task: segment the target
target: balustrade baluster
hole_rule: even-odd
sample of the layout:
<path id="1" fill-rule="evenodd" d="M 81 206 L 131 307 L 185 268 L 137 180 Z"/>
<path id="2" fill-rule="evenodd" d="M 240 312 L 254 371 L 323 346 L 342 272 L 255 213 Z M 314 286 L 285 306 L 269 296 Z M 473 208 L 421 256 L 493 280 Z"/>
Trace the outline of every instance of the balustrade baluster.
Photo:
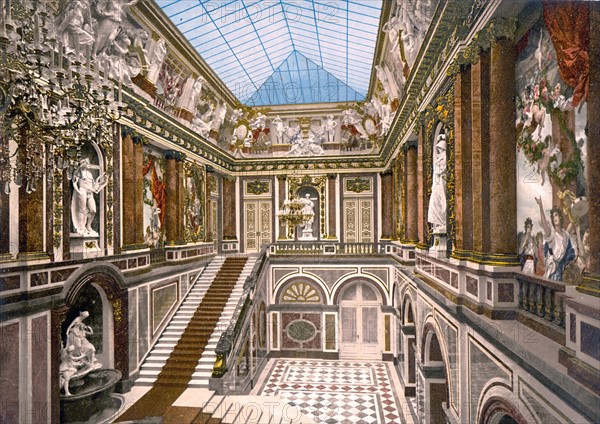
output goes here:
<path id="1" fill-rule="evenodd" d="M 554 319 L 554 311 L 553 296 L 554 292 L 551 288 L 547 287 L 545 293 L 545 314 L 544 318 L 549 321 L 552 322 Z"/>
<path id="2" fill-rule="evenodd" d="M 525 309 L 524 306 L 524 290 L 525 282 L 521 281 L 523 280 L 518 280 L 519 282 L 519 288 L 518 301 L 518 305 L 520 308 Z"/>
<path id="3" fill-rule="evenodd" d="M 533 283 L 530 283 L 529 292 L 529 307 L 528 311 L 534 313 L 536 313 L 537 309 L 536 296 L 536 291 L 537 285 Z"/>
<path id="4" fill-rule="evenodd" d="M 538 316 L 543 317 L 544 315 L 544 295 L 545 287 L 538 285 L 536 285 L 536 293 L 537 309 L 536 313 Z"/>

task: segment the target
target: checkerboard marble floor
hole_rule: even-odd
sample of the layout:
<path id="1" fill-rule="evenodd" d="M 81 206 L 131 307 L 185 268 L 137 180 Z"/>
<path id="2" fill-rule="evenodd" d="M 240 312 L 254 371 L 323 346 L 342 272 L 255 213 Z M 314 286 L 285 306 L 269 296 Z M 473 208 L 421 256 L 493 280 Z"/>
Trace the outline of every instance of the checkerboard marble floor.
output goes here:
<path id="1" fill-rule="evenodd" d="M 278 396 L 281 401 L 298 408 L 316 423 L 333 424 L 411 424 L 413 421 L 407 401 L 395 388 L 400 386 L 392 364 L 384 362 L 332 361 L 301 359 L 274 359 L 268 363 L 264 373 L 262 383 L 255 388 L 255 394 L 265 396 Z"/>

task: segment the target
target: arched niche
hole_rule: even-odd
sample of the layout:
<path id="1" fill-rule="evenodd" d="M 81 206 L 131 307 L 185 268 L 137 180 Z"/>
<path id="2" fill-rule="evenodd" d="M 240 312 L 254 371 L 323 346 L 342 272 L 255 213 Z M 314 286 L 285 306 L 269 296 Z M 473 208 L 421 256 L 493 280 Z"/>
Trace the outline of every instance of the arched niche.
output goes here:
<path id="1" fill-rule="evenodd" d="M 515 405 L 509 400 L 499 396 L 496 395 L 488 399 L 485 403 L 480 414 L 478 424 L 524 424 L 529 422 Z"/>
<path id="2" fill-rule="evenodd" d="M 318 191 L 314 186 L 303 186 L 298 189 L 296 194 L 298 198 L 302 199 L 309 198 L 313 203 L 314 218 L 313 219 L 311 237 L 312 235 L 313 240 L 320 240 L 321 226 L 321 209 L 320 205 L 322 200 Z M 300 230 L 297 234 L 300 234 L 304 235 L 304 231 Z"/>
<path id="3" fill-rule="evenodd" d="M 101 338 L 102 354 L 97 355 L 104 368 L 113 368 L 122 372 L 122 379 L 129 379 L 129 339 L 128 316 L 128 292 L 122 284 L 121 278 L 116 270 L 101 266 L 84 271 L 66 286 L 65 307 L 55 309 L 53 319 L 59 329 L 58 345 L 63 344 L 66 328 L 81 311 L 88 311 L 91 315 L 85 320 Z M 101 318 L 97 315 L 101 309 Z M 92 318 L 92 312 L 97 316 Z M 56 346 L 58 352 L 61 346 Z M 94 345 L 98 351 L 98 346 Z"/>

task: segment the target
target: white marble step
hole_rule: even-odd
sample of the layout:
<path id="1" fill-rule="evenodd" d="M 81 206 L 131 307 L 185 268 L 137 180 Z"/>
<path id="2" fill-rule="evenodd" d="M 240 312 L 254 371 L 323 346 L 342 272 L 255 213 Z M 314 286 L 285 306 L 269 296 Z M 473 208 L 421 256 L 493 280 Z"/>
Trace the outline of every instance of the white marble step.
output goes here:
<path id="1" fill-rule="evenodd" d="M 136 382 L 145 385 L 152 385 L 159 374 L 196 310 L 198 305 L 204 296 L 220 267 L 214 267 L 214 274 L 209 266 L 205 270 L 204 274 L 199 278 L 157 342 L 152 351 L 140 369 L 140 376 Z M 210 338 L 199 361 L 188 387 L 208 387 L 208 383 L 216 357 L 215 350 L 221 335 L 228 327 L 236 307 L 243 292 L 243 286 L 255 263 L 255 258 L 249 258 L 239 277 Z M 211 280 L 207 283 L 202 282 L 203 278 Z"/>

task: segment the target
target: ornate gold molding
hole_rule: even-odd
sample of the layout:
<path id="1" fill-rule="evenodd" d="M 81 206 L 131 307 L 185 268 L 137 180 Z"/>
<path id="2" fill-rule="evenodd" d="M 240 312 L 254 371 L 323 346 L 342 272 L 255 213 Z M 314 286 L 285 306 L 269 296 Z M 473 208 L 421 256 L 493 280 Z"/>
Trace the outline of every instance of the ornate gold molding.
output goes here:
<path id="1" fill-rule="evenodd" d="M 490 20 L 486 27 L 479 31 L 473 38 L 471 42 L 463 51 L 459 52 L 447 70 L 447 75 L 452 76 L 460 72 L 461 66 L 477 62 L 481 53 L 490 49 L 500 39 L 508 39 L 513 40 L 517 30 L 517 17 L 509 18 L 498 18 Z"/>

